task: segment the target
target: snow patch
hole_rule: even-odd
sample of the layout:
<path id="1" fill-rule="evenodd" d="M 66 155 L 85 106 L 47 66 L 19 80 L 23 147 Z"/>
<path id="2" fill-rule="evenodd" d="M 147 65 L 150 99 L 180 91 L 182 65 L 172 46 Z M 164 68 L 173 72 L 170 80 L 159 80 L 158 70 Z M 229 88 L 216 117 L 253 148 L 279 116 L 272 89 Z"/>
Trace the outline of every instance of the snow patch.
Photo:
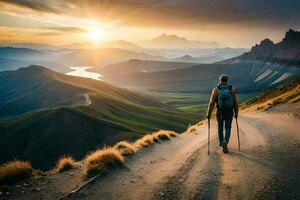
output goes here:
<path id="1" fill-rule="evenodd" d="M 278 83 L 288 78 L 293 74 L 290 73 L 285 73 L 283 74 L 276 80 L 271 83 L 271 85 Z"/>
<path id="2" fill-rule="evenodd" d="M 88 106 L 92 103 L 90 97 L 88 93 L 86 93 L 84 94 L 85 100 L 85 105 Z"/>
<path id="3" fill-rule="evenodd" d="M 273 72 L 271 69 L 267 69 L 267 70 L 258 76 L 255 80 L 255 82 L 261 81 L 262 80 Z"/>

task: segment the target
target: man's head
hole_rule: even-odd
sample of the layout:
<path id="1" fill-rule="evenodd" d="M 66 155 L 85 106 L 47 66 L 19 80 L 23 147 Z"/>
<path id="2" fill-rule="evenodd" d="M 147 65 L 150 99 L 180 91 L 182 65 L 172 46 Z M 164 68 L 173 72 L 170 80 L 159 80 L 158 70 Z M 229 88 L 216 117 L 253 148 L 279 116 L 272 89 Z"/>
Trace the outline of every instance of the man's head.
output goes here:
<path id="1" fill-rule="evenodd" d="M 221 76 L 220 74 L 219 81 L 222 83 L 227 83 L 229 78 L 226 74 L 222 74 Z"/>

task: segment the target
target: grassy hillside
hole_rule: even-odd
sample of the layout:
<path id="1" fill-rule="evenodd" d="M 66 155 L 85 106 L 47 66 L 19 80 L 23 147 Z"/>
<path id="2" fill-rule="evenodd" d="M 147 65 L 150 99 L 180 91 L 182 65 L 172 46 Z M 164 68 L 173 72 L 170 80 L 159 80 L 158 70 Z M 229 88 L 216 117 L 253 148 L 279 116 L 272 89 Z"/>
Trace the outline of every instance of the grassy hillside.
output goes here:
<path id="1" fill-rule="evenodd" d="M 52 70 L 57 71 L 63 73 L 70 71 L 70 69 L 66 66 L 62 64 L 57 61 L 57 58 L 62 57 L 69 51 L 65 50 L 55 50 L 57 51 L 51 50 L 38 50 L 27 48 L 4 47 L 0 47 L 0 71 L 14 70 L 19 68 L 21 67 L 25 67 L 31 65 L 41 65 L 46 67 Z"/>
<path id="2" fill-rule="evenodd" d="M 289 81 L 273 89 L 267 91 L 246 102 L 242 105 L 242 109 L 251 110 L 257 110 L 269 108 L 279 104 L 286 103 L 294 103 L 300 105 L 300 77 L 297 78 Z"/>
<path id="3" fill-rule="evenodd" d="M 100 146 L 115 143 L 120 139 L 133 140 L 149 132 L 161 129 L 169 129 L 179 131 L 183 131 L 189 123 L 194 123 L 197 119 L 196 115 L 184 113 L 174 107 L 160 102 L 154 99 L 119 88 L 101 81 L 77 77 L 68 76 L 48 70 L 37 65 L 15 71 L 0 73 L 0 111 L 2 118 L 0 122 L 0 150 L 0 163 L 14 158 L 30 160 L 34 166 L 46 168 L 55 162 L 58 155 L 69 154 L 75 157 L 80 157 L 88 151 Z"/>
<path id="4" fill-rule="evenodd" d="M 145 93 L 154 97 L 160 101 L 167 104 L 175 107 L 185 112 L 195 114 L 199 116 L 199 119 L 204 118 L 205 118 L 207 110 L 209 98 L 210 100 L 210 93 L 176 93 L 154 92 L 148 92 L 150 91 L 146 92 Z M 254 93 L 238 93 L 237 95 L 239 103 L 242 103 L 251 99 L 257 95 L 258 93 L 256 92 Z"/>

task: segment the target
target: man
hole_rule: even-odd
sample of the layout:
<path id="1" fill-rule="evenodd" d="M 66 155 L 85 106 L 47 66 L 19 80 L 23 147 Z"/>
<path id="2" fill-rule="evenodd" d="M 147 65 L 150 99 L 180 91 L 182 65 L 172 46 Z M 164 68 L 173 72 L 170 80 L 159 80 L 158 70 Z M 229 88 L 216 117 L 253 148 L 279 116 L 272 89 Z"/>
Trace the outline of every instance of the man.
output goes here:
<path id="1" fill-rule="evenodd" d="M 236 95 L 236 91 L 234 87 L 233 86 L 228 84 L 228 80 L 229 78 L 227 75 L 223 74 L 219 77 L 220 84 L 219 82 L 218 86 L 213 89 L 208 107 L 207 116 L 208 121 L 211 117 L 211 114 L 216 104 L 217 108 L 217 115 L 218 129 L 219 145 L 223 147 L 223 151 L 224 153 L 228 153 L 228 145 L 230 137 L 231 131 L 231 126 L 233 118 L 233 115 L 236 119 L 238 116 L 238 103 Z M 223 132 L 224 124 L 225 122 L 225 139 Z"/>

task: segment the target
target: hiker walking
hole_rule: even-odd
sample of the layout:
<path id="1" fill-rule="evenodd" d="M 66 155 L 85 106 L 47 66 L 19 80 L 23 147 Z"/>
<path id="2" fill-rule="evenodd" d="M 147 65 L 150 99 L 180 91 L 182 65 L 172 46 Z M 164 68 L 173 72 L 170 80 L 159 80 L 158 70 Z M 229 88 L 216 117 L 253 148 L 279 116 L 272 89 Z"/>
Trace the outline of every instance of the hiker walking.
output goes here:
<path id="1" fill-rule="evenodd" d="M 213 89 L 208 107 L 207 115 L 207 119 L 210 120 L 211 116 L 211 114 L 216 104 L 217 108 L 217 114 L 218 130 L 219 144 L 223 149 L 223 153 L 228 153 L 228 145 L 231 133 L 231 126 L 233 118 L 233 117 L 237 118 L 238 116 L 238 105 L 235 88 L 231 85 L 227 83 L 229 78 L 227 75 L 223 74 L 219 77 L 220 84 L 219 82 L 218 86 Z M 223 130 L 224 128 L 224 122 L 225 124 L 225 139 L 224 136 Z"/>

